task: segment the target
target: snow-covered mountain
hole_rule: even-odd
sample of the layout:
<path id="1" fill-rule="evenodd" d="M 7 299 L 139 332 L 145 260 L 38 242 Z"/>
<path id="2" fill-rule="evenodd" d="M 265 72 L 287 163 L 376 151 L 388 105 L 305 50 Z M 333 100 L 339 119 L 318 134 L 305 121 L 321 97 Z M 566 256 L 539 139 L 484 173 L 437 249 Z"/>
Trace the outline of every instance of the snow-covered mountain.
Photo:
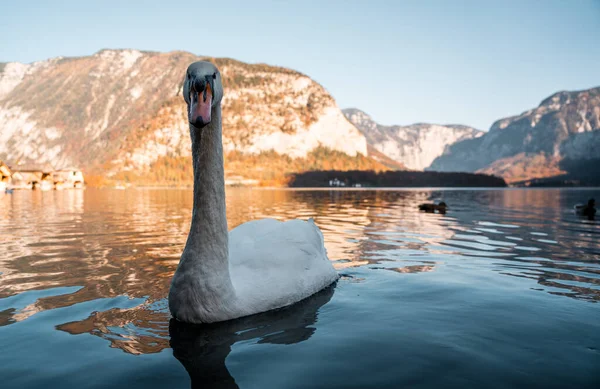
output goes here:
<path id="1" fill-rule="evenodd" d="M 268 153 L 271 160 L 308 160 L 314 150 L 323 149 L 330 153 L 347 157 L 345 164 L 352 168 L 359 163 L 368 168 L 381 167 L 379 163 L 367 157 L 367 140 L 344 116 L 329 93 L 320 85 L 307 76 L 292 70 L 260 64 L 248 64 L 231 59 L 199 57 L 187 52 L 156 53 L 133 50 L 102 50 L 91 56 L 72 58 L 56 58 L 31 64 L 11 63 L 0 64 L 0 160 L 49 163 L 57 168 L 74 165 L 93 173 L 109 176 L 124 172 L 150 176 L 161 167 L 183 162 L 175 159 L 190 157 L 190 140 L 181 88 L 185 69 L 192 62 L 203 59 L 215 62 L 223 75 L 225 91 L 223 102 L 223 128 L 225 153 L 234 155 L 238 162 L 242 156 L 257 156 Z M 278 161 L 279 176 L 286 173 Z"/>
<path id="2" fill-rule="evenodd" d="M 342 110 L 346 116 L 365 136 L 369 145 L 396 161 L 404 164 L 408 169 L 423 170 L 429 167 L 432 162 L 443 153 L 446 147 L 461 140 L 477 138 L 483 135 L 482 131 L 467 126 L 457 125 L 443 125 L 419 123 L 407 126 L 385 126 L 377 123 L 367 114 L 360 110 L 351 108 Z"/>

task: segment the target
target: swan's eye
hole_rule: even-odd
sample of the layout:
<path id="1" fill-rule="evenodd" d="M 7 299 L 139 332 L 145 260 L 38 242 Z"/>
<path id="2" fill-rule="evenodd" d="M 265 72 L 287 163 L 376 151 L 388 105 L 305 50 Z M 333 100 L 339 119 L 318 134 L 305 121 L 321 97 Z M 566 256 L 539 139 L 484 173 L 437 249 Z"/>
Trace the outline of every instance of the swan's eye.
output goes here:
<path id="1" fill-rule="evenodd" d="M 212 79 L 216 79 L 216 73 L 214 73 L 212 77 L 214 78 Z"/>

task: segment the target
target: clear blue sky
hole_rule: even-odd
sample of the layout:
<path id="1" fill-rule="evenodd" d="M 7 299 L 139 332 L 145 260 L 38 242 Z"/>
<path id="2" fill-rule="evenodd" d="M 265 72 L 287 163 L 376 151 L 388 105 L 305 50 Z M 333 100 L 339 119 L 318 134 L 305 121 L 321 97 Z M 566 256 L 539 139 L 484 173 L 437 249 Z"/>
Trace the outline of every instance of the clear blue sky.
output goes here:
<path id="1" fill-rule="evenodd" d="M 248 62 L 260 62 L 293 68 L 311 76 L 331 92 L 341 107 L 361 108 L 383 124 L 408 124 L 416 122 L 461 123 L 487 130 L 495 119 L 520 113 L 538 104 L 544 98 L 558 90 L 575 90 L 600 86 L 600 0 L 528 1 L 401 1 L 308 0 L 300 1 L 249 0 L 87 1 L 1 1 L 0 9 L 0 62 L 30 62 L 51 57 L 89 55 L 103 48 L 131 48 L 160 51 L 185 50 L 201 55 L 224 56 Z"/>

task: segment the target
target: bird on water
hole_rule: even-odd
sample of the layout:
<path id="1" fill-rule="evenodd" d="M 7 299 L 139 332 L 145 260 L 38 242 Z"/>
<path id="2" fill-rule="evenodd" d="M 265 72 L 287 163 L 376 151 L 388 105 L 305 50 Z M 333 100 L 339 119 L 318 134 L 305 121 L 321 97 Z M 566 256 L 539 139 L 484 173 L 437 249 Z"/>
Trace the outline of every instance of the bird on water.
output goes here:
<path id="1" fill-rule="evenodd" d="M 445 214 L 447 209 L 447 206 L 445 202 L 440 202 L 439 204 L 429 203 L 424 203 L 419 205 L 419 210 L 422 211 L 429 213 L 435 213 L 435 211 L 437 211 L 441 214 Z"/>
<path id="2" fill-rule="evenodd" d="M 200 323 L 220 322 L 284 307 L 305 299 L 335 282 L 339 277 L 327 256 L 322 232 L 311 218 L 307 221 L 297 219 L 284 222 L 269 218 L 247 222 L 229 231 L 226 216 L 222 134 L 221 103 L 224 94 L 221 75 L 216 66 L 209 62 L 201 61 L 191 64 L 187 69 L 183 83 L 183 96 L 186 103 L 192 147 L 194 183 L 192 219 L 187 241 L 171 283 L 168 299 L 170 312 L 175 319 L 185 322 Z"/>

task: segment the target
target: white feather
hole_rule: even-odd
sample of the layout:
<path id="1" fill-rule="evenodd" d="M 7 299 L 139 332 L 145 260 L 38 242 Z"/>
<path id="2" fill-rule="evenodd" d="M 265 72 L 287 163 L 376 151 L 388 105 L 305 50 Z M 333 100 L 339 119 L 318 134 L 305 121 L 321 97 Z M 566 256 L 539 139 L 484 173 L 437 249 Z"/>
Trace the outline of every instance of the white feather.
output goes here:
<path id="1" fill-rule="evenodd" d="M 334 282 L 338 276 L 327 256 L 321 232 L 312 220 L 304 221 L 298 219 L 284 222 L 273 219 L 263 219 L 242 224 L 230 232 L 230 242 L 229 249 L 231 278 L 239 303 L 245 306 L 251 306 L 256 313 L 285 306 L 299 301 L 317 292 Z"/>

